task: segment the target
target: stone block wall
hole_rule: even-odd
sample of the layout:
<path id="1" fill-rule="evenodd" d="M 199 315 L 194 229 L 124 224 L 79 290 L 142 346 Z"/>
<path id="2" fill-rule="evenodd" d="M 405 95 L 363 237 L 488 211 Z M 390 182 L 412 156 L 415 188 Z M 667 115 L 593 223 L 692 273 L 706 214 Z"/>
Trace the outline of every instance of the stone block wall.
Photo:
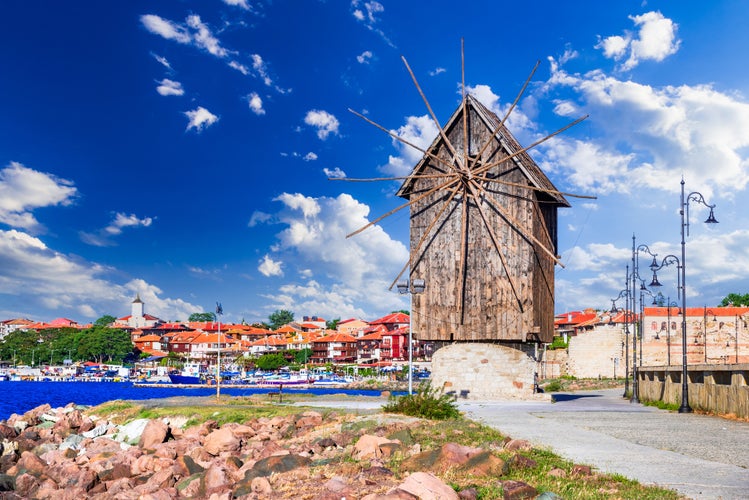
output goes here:
<path id="1" fill-rule="evenodd" d="M 534 375 L 537 371 L 538 365 L 534 358 L 534 346 L 520 344 L 515 348 L 505 345 L 485 343 L 455 343 L 441 348 L 436 351 L 432 359 L 432 387 L 454 393 L 458 398 L 495 400 L 500 399 L 527 399 L 542 395 L 534 395 Z"/>

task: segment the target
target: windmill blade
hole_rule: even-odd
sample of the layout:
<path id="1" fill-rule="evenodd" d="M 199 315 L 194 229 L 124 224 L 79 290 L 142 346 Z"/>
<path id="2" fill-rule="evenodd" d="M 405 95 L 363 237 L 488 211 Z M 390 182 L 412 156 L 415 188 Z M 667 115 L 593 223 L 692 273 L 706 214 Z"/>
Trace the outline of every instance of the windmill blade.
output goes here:
<path id="1" fill-rule="evenodd" d="M 554 262 L 563 268 L 565 267 L 557 255 L 547 248 L 546 245 L 539 240 L 533 235 L 528 233 L 517 220 L 504 210 L 504 208 L 497 204 L 492 202 L 488 197 L 483 199 L 499 212 L 501 216 L 507 220 L 514 229 L 525 238 L 535 243 L 547 254 L 551 257 Z"/>
<path id="2" fill-rule="evenodd" d="M 454 164 L 442 159 L 428 151 L 408 141 L 393 133 L 389 130 L 348 107 L 348 111 L 364 120 L 379 129 L 383 131 L 391 137 L 415 149 L 423 154 L 455 171 L 455 167 Z"/>
<path id="3" fill-rule="evenodd" d="M 554 132 L 535 142 L 528 146 L 517 151 L 497 161 L 483 165 L 472 174 L 479 175 L 498 165 L 515 157 L 543 143 L 566 130 L 588 118 L 590 115 L 584 115 Z"/>
<path id="4" fill-rule="evenodd" d="M 413 72 L 404 56 L 400 56 L 413 80 L 413 81 L 427 108 L 429 113 L 437 128 L 446 146 L 450 151 L 453 157 L 453 160 L 457 162 L 458 158 L 458 155 L 456 151 L 439 122 L 419 84 Z"/>
<path id="5" fill-rule="evenodd" d="M 352 178 L 330 177 L 327 180 L 334 181 L 363 182 L 386 181 L 391 181 L 413 179 L 443 179 L 449 177 L 455 177 L 455 173 L 447 173 L 443 174 L 415 174 L 407 176 L 372 178 Z"/>
<path id="6" fill-rule="evenodd" d="M 457 285 L 458 297 L 458 314 L 460 325 L 464 324 L 464 311 L 465 289 L 465 270 L 467 267 L 467 236 L 468 214 L 468 197 L 464 194 L 462 204 L 461 223 L 460 248 L 459 264 Z"/>
<path id="7" fill-rule="evenodd" d="M 525 184 L 517 183 L 509 181 L 505 181 L 497 178 L 491 178 L 480 176 L 473 176 L 473 179 L 485 182 L 499 183 L 505 185 L 547 193 L 584 199 L 597 199 L 597 196 L 585 195 L 581 195 L 542 188 Z"/>
<path id="8" fill-rule="evenodd" d="M 465 85 L 465 67 L 464 44 L 464 39 L 461 37 L 461 65 L 462 87 L 463 127 L 463 135 L 464 161 L 463 168 L 466 172 L 469 171 L 469 156 L 470 146 L 468 142 L 468 118 L 467 116 L 468 112 Z"/>
<path id="9" fill-rule="evenodd" d="M 538 59 L 530 74 L 510 107 L 505 114 L 498 125 L 489 137 L 492 138 L 499 132 L 521 98 L 528 86 L 540 63 Z M 492 139 L 489 139 L 484 145 L 476 156 L 474 161 L 472 162 L 471 167 L 472 169 L 476 163 L 482 156 L 491 143 Z"/>
<path id="10" fill-rule="evenodd" d="M 346 238 L 349 238 L 358 234 L 385 218 L 402 209 L 408 207 L 426 197 L 439 190 L 447 187 L 458 182 L 458 178 L 455 178 L 432 188 L 413 199 L 409 199 L 407 203 L 399 206 L 365 225 L 359 229 L 347 235 Z"/>

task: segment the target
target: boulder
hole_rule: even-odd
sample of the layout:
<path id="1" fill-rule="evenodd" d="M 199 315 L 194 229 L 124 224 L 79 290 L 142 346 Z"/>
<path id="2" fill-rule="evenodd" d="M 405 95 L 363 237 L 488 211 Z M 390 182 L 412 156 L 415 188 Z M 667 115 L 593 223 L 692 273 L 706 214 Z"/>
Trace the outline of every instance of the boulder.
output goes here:
<path id="1" fill-rule="evenodd" d="M 140 448 L 147 449 L 153 449 L 159 444 L 165 442 L 169 433 L 169 428 L 161 419 L 155 419 L 148 422 L 143 429 L 138 444 Z"/>
<path id="2" fill-rule="evenodd" d="M 458 494 L 448 485 L 436 476 L 430 473 L 424 472 L 416 472 L 409 475 L 402 484 L 397 487 L 397 489 L 412 495 L 419 499 L 459 500 Z"/>
<path id="3" fill-rule="evenodd" d="M 241 442 L 240 440 L 229 427 L 222 427 L 205 435 L 203 447 L 207 453 L 216 456 L 223 452 L 235 452 L 240 448 Z"/>

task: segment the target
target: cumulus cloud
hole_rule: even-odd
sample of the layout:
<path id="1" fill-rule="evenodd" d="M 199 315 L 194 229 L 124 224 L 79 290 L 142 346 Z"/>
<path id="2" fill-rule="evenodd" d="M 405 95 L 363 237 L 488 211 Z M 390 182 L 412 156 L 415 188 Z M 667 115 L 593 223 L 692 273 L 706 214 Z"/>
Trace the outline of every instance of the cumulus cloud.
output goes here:
<path id="1" fill-rule="evenodd" d="M 185 93 L 181 83 L 179 82 L 164 78 L 159 83 L 156 90 L 160 95 L 165 96 L 181 96 Z"/>
<path id="2" fill-rule="evenodd" d="M 0 223 L 13 227 L 24 229 L 33 233 L 41 233 L 45 227 L 37 221 L 32 212 L 38 208 L 54 206 L 67 206 L 73 203 L 78 193 L 72 182 L 57 177 L 52 174 L 34 170 L 16 162 L 12 162 L 0 171 Z"/>
<path id="3" fill-rule="evenodd" d="M 229 67 L 230 67 L 238 71 L 244 75 L 248 75 L 251 71 L 243 64 L 238 62 L 238 61 L 233 60 L 228 63 Z"/>
<path id="4" fill-rule="evenodd" d="M 348 315 L 347 311 L 359 311 L 358 316 L 373 315 L 372 311 L 392 310 L 402 308 L 401 298 L 388 290 L 389 284 L 408 258 L 408 250 L 402 243 L 394 240 L 376 225 L 351 238 L 345 236 L 368 223 L 369 207 L 347 194 L 342 194 L 334 198 L 306 196 L 298 193 L 284 193 L 275 199 L 283 206 L 273 217 L 284 227 L 276 236 L 278 243 L 272 247 L 274 254 L 297 267 L 298 273 L 311 268 L 315 269 L 316 281 L 280 285 L 278 294 L 270 296 L 274 308 L 282 304 L 292 306 L 292 310 L 317 311 L 321 314 Z"/>
<path id="5" fill-rule="evenodd" d="M 267 277 L 276 276 L 283 276 L 282 262 L 272 259 L 267 253 L 260 262 L 258 267 L 258 271 L 262 274 Z"/>
<path id="6" fill-rule="evenodd" d="M 428 73 L 431 76 L 436 76 L 438 75 L 446 72 L 446 69 L 442 67 L 438 67 Z"/>
<path id="7" fill-rule="evenodd" d="M 138 292 L 147 305 L 149 313 L 165 318 L 187 318 L 189 313 L 199 309 L 180 299 L 164 298 L 160 289 L 140 279 L 134 279 L 124 284 L 111 281 L 106 276 L 114 271 L 105 266 L 60 253 L 49 248 L 39 239 L 21 231 L 0 231 L 0 295 L 14 296 L 30 310 L 48 310 L 50 317 L 82 315 L 90 319 L 106 314 L 129 313 L 129 304 Z"/>
<path id="8" fill-rule="evenodd" d="M 396 130 L 391 131 L 396 135 L 406 141 L 424 150 L 428 148 L 437 136 L 439 132 L 433 120 L 427 114 L 419 117 L 413 116 L 406 117 L 406 123 Z M 393 139 L 393 145 L 399 152 L 398 156 L 390 155 L 387 164 L 379 168 L 380 171 L 388 175 L 399 177 L 409 175 L 412 169 L 423 156 L 422 152 L 404 143 Z"/>
<path id="9" fill-rule="evenodd" d="M 554 162 L 548 162 L 549 168 L 559 168 L 576 186 L 596 189 L 601 192 L 626 191 L 638 186 L 673 191 L 679 188 L 671 180 L 682 175 L 697 183 L 718 186 L 729 191 L 742 190 L 749 184 L 749 158 L 745 152 L 749 142 L 749 102 L 736 95 L 723 93 L 706 84 L 656 87 L 631 80 L 620 80 L 599 70 L 583 74 L 569 73 L 559 67 L 554 68 L 544 89 L 544 93 L 572 91 L 572 95 L 558 111 L 577 110 L 590 114 L 590 120 L 598 134 L 583 142 L 561 135 L 538 149 Z"/>
<path id="10" fill-rule="evenodd" d="M 246 97 L 250 110 L 257 115 L 264 115 L 265 111 L 263 107 L 263 102 L 260 96 L 256 92 L 252 92 Z"/>
<path id="11" fill-rule="evenodd" d="M 303 161 L 314 161 L 318 159 L 318 155 L 313 152 L 308 152 L 308 153 L 304 155 L 303 159 L 305 160 Z"/>
<path id="12" fill-rule="evenodd" d="M 650 60 L 658 62 L 677 52 L 681 43 L 677 36 L 678 25 L 670 19 L 666 18 L 659 12 L 652 11 L 641 15 L 630 17 L 638 31 L 634 33 L 628 32 L 623 35 L 614 35 L 601 39 L 596 47 L 602 49 L 604 56 L 619 61 L 624 60 L 619 68 L 623 70 L 630 70 L 637 66 L 641 61 Z"/>
<path id="13" fill-rule="evenodd" d="M 338 135 L 339 121 L 334 115 L 322 110 L 311 110 L 306 115 L 304 119 L 305 124 L 309 125 L 317 129 L 317 135 L 319 139 L 323 140 L 327 139 L 330 134 Z"/>
<path id="14" fill-rule="evenodd" d="M 194 128 L 199 132 L 215 123 L 219 120 L 219 117 L 213 114 L 209 111 L 201 106 L 193 110 L 184 112 L 184 113 L 189 119 L 186 131 Z"/>

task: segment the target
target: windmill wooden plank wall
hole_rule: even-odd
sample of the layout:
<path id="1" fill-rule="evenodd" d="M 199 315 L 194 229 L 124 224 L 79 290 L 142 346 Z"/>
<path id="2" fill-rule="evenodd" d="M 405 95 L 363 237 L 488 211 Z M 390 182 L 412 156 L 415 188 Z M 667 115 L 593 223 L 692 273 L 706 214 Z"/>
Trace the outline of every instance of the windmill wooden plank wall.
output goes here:
<path id="1" fill-rule="evenodd" d="M 410 226 L 412 257 L 410 277 L 426 279 L 426 292 L 413 295 L 413 335 L 420 340 L 463 341 L 551 342 L 553 335 L 554 299 L 554 269 L 557 251 L 557 208 L 570 206 L 528 154 L 521 153 L 510 159 L 501 160 L 523 149 L 495 115 L 471 96 L 467 96 L 443 129 L 449 145 L 440 134 L 399 190 L 398 195 L 416 202 L 411 205 Z M 445 186 L 445 174 L 452 174 L 462 181 Z M 472 160 L 465 163 L 466 150 Z M 470 171 L 460 165 L 471 165 Z"/>

